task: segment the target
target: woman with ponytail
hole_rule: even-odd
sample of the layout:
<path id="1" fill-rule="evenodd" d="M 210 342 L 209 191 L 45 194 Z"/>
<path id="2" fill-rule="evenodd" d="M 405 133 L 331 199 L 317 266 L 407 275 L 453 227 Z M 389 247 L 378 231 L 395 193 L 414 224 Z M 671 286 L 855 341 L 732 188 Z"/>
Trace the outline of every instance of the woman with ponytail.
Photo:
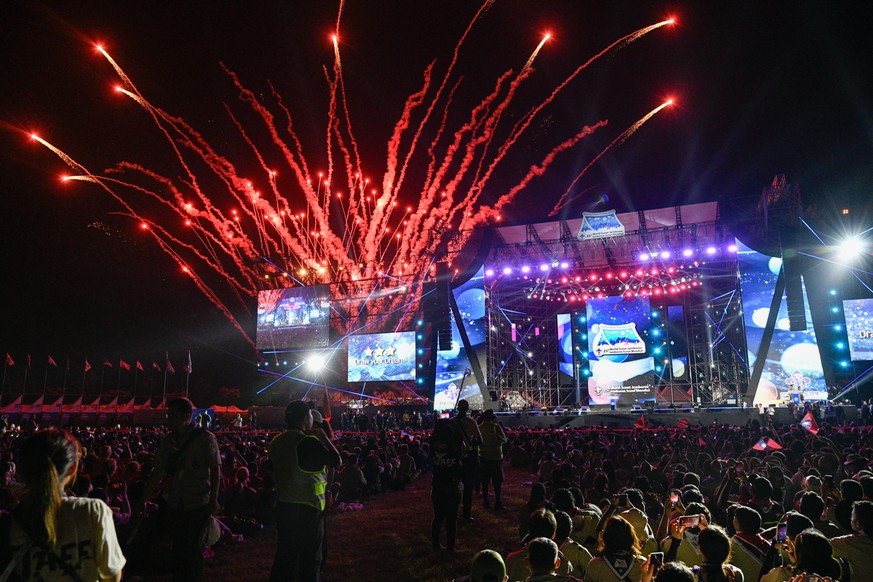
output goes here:
<path id="1" fill-rule="evenodd" d="M 117 540 L 110 508 L 102 500 L 64 496 L 65 487 L 75 479 L 80 453 L 80 446 L 77 440 L 66 431 L 51 429 L 37 432 L 23 443 L 19 452 L 18 468 L 27 488 L 19 506 L 3 524 L 3 538 L 0 543 L 8 548 L 11 555 L 5 570 L 0 573 L 0 580 L 70 580 L 82 582 L 119 581 L 125 561 Z"/>

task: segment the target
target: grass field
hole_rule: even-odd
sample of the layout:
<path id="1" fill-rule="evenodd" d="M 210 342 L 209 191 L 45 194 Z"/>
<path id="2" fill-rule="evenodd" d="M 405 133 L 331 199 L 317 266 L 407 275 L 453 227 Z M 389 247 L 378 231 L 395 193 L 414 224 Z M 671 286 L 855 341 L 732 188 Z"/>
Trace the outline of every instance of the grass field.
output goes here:
<path id="1" fill-rule="evenodd" d="M 471 559 L 479 549 L 489 548 L 501 551 L 517 545 L 517 516 L 519 507 L 528 500 L 530 475 L 527 471 L 507 469 L 504 487 L 504 504 L 508 507 L 499 512 L 482 508 L 481 497 L 476 497 L 474 503 L 474 523 L 459 522 L 457 553 L 435 552 L 431 549 L 429 530 L 432 515 L 430 499 L 430 475 L 422 476 L 404 491 L 384 493 L 366 500 L 361 511 L 335 511 L 327 517 L 328 554 L 324 582 L 414 581 L 443 582 L 468 572 Z M 275 549 L 275 533 L 268 530 L 265 534 L 238 545 L 222 545 L 216 549 L 216 555 L 207 561 L 207 579 L 214 581 L 267 581 Z"/>

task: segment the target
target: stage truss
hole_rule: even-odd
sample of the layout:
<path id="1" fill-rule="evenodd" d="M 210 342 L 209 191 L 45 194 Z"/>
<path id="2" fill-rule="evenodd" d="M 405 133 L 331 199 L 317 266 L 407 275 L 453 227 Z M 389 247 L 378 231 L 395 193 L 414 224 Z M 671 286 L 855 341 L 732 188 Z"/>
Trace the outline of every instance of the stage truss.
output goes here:
<path id="1" fill-rule="evenodd" d="M 654 373 L 658 404 L 705 405 L 728 402 L 744 393 L 748 384 L 748 369 L 736 255 L 732 238 L 719 223 L 717 203 L 708 203 L 618 215 L 626 229 L 624 236 L 591 240 L 577 239 L 581 220 L 498 227 L 496 241 L 486 262 L 487 387 L 506 409 L 572 407 L 587 403 L 586 352 L 583 323 L 579 323 L 588 298 L 620 295 L 649 297 L 653 313 L 665 318 L 669 308 L 682 308 L 682 322 L 665 323 L 663 345 L 655 357 L 659 369 Z M 572 361 L 565 364 L 569 374 L 561 370 L 557 315 L 571 313 Z M 686 357 L 686 372 L 674 378 L 673 361 Z"/>

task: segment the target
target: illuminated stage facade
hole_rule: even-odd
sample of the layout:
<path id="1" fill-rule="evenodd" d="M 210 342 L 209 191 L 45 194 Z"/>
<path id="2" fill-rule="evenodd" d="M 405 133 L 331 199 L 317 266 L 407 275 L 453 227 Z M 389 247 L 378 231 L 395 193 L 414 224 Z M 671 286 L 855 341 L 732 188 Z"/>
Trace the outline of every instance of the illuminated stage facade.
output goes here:
<path id="1" fill-rule="evenodd" d="M 508 412 L 541 409 L 639 410 L 666 408 L 763 405 L 825 399 L 864 383 L 864 314 L 870 311 L 869 287 L 848 284 L 826 289 L 835 276 L 817 276 L 824 263 L 810 259 L 802 268 L 781 256 L 757 252 L 762 238 L 723 218 L 725 203 L 709 202 L 627 213 L 601 212 L 541 223 L 491 227 L 469 238 L 464 248 L 449 247 L 436 254 L 430 278 L 424 283 L 386 275 L 370 281 L 340 281 L 327 285 L 264 290 L 258 300 L 259 369 L 267 380 L 262 391 L 267 398 L 318 397 L 326 391 L 340 406 L 403 405 L 438 411 L 452 409 L 459 398 L 466 398 L 474 406 Z M 849 344 L 858 346 L 856 359 L 849 358 Z"/>

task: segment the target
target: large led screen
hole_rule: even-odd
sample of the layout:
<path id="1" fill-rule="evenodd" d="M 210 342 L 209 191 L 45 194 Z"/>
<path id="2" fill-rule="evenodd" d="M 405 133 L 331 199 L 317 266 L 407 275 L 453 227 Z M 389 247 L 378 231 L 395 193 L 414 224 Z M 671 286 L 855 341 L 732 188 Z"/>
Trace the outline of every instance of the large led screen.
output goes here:
<path id="1" fill-rule="evenodd" d="M 844 300 L 843 305 L 851 360 L 855 361 L 868 360 L 873 360 L 873 299 Z"/>
<path id="2" fill-rule="evenodd" d="M 415 361 L 415 351 L 416 347 L 414 331 L 353 335 L 348 337 L 348 383 L 409 381 L 415 380 L 416 374 Z"/>
<path id="3" fill-rule="evenodd" d="M 466 399 L 474 410 L 481 409 L 484 405 L 481 390 L 475 376 L 468 373 L 465 379 L 465 370 L 471 370 L 471 359 L 476 358 L 484 373 L 484 353 L 486 340 L 485 327 L 485 307 L 484 270 L 480 269 L 473 277 L 452 291 L 456 301 L 473 353 L 468 353 L 464 346 L 455 317 L 451 317 L 452 337 L 451 349 L 438 351 L 434 400 L 434 411 L 452 410 L 459 398 Z"/>
<path id="4" fill-rule="evenodd" d="M 748 388 L 754 392 L 754 404 L 768 405 L 780 401 L 786 402 L 792 400 L 794 394 L 802 394 L 805 400 L 819 400 L 828 398 L 821 360 L 809 310 L 809 303 L 804 284 L 803 289 L 807 326 L 807 331 L 790 331 L 786 296 L 782 296 L 775 319 L 775 325 L 768 352 L 763 355 L 765 359 L 759 384 Z M 737 241 L 743 308 L 750 370 L 754 368 L 768 319 L 778 277 L 782 267 L 782 259 L 757 253 Z"/>
<path id="5" fill-rule="evenodd" d="M 622 295 L 588 300 L 587 308 L 589 364 L 591 374 L 588 380 L 590 404 L 608 404 L 614 401 L 618 405 L 640 404 L 655 398 L 654 373 L 654 359 L 650 356 L 644 337 L 651 324 L 651 309 L 648 297 L 626 298 Z"/>
<path id="6" fill-rule="evenodd" d="M 258 295 L 256 349 L 261 351 L 326 347 L 329 341 L 330 289 L 328 285 L 316 285 L 261 291 Z"/>
<path id="7" fill-rule="evenodd" d="M 557 314 L 558 363 L 560 381 L 561 385 L 570 385 L 574 382 L 573 349 L 572 322 L 572 314 Z"/>

